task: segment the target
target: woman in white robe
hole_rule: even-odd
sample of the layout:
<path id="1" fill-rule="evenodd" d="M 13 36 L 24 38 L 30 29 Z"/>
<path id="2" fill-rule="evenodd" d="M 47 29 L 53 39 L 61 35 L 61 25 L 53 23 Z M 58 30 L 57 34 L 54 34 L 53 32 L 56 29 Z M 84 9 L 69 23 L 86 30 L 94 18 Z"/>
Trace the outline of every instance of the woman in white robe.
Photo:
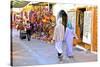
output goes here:
<path id="1" fill-rule="evenodd" d="M 58 57 L 59 59 L 62 55 L 63 50 L 62 49 L 62 42 L 64 39 L 64 27 L 62 23 L 62 18 L 59 18 L 55 27 L 54 32 L 53 40 L 55 41 L 55 47 L 58 53 Z"/>

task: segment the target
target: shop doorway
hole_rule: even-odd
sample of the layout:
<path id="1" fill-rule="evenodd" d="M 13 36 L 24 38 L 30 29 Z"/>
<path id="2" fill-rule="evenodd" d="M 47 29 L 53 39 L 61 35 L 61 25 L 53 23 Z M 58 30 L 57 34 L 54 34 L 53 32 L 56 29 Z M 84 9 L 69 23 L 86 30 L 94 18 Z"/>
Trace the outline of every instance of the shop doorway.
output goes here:
<path id="1" fill-rule="evenodd" d="M 67 15 L 65 11 L 63 10 L 62 9 L 59 13 L 59 17 L 62 17 L 62 24 L 63 24 L 65 29 L 66 29 L 67 23 Z"/>
<path id="2" fill-rule="evenodd" d="M 83 31 L 84 19 L 84 11 L 86 11 L 86 8 L 79 8 L 78 11 L 78 18 L 77 16 L 78 20 L 78 26 L 80 30 L 79 32 L 79 36 L 82 41 L 83 37 Z"/>
<path id="3" fill-rule="evenodd" d="M 79 39 L 79 43 L 77 44 L 76 42 L 77 45 L 82 47 L 85 48 L 86 48 L 86 46 L 84 42 L 83 41 L 83 34 L 84 22 L 84 13 L 86 10 L 86 8 L 77 8 L 76 19 L 77 19 L 76 22 L 76 32 Z M 90 46 L 89 47 L 90 49 Z"/>

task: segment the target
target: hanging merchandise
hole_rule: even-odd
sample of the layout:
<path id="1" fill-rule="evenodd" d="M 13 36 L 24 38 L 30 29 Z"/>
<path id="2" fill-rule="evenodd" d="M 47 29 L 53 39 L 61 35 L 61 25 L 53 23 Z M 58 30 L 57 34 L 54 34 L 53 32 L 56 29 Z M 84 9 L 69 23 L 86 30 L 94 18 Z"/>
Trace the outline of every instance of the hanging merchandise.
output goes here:
<path id="1" fill-rule="evenodd" d="M 23 8 L 24 17 L 25 21 L 26 19 L 30 19 L 29 20 L 32 24 L 33 28 L 32 26 L 33 30 L 32 28 L 32 38 L 39 39 L 49 42 L 52 40 L 53 35 L 52 31 L 53 32 L 55 24 L 55 17 L 52 13 L 54 12 L 50 11 L 49 10 L 49 9 L 47 5 L 45 6 L 41 6 L 44 4 L 38 5 L 34 5 L 34 6 L 30 4 L 28 5 Z"/>

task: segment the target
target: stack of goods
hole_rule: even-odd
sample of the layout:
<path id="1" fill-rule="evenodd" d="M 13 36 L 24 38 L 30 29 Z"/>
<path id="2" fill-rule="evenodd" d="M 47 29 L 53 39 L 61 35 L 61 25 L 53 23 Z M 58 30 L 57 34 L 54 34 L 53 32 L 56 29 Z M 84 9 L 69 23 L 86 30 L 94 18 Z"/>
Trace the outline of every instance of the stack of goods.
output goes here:
<path id="1" fill-rule="evenodd" d="M 29 20 L 31 23 L 33 27 L 31 28 L 33 28 L 32 31 L 32 38 L 37 39 L 38 39 L 42 40 L 47 41 L 47 42 L 52 40 L 53 34 L 55 23 L 55 16 L 53 16 L 52 11 L 48 11 L 48 10 L 47 6 L 45 9 L 45 6 L 41 6 L 40 8 L 34 9 L 29 12 Z M 35 7 L 36 7 L 36 6 L 35 5 Z"/>

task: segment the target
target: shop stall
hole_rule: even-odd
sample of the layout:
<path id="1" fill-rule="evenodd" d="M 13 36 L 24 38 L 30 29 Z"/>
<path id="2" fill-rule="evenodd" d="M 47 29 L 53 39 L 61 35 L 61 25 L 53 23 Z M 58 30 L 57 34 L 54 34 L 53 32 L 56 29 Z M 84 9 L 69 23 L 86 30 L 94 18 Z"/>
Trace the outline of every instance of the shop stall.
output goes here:
<path id="1" fill-rule="evenodd" d="M 31 22 L 31 23 L 33 27 L 31 28 L 33 28 L 32 31 L 32 38 L 43 40 L 49 42 L 51 42 L 53 36 L 53 32 L 55 24 L 55 16 L 53 14 L 52 10 L 49 9 L 48 4 L 49 3 L 38 3 L 34 4 L 29 4 L 23 8 L 22 12 L 23 20 Z"/>

